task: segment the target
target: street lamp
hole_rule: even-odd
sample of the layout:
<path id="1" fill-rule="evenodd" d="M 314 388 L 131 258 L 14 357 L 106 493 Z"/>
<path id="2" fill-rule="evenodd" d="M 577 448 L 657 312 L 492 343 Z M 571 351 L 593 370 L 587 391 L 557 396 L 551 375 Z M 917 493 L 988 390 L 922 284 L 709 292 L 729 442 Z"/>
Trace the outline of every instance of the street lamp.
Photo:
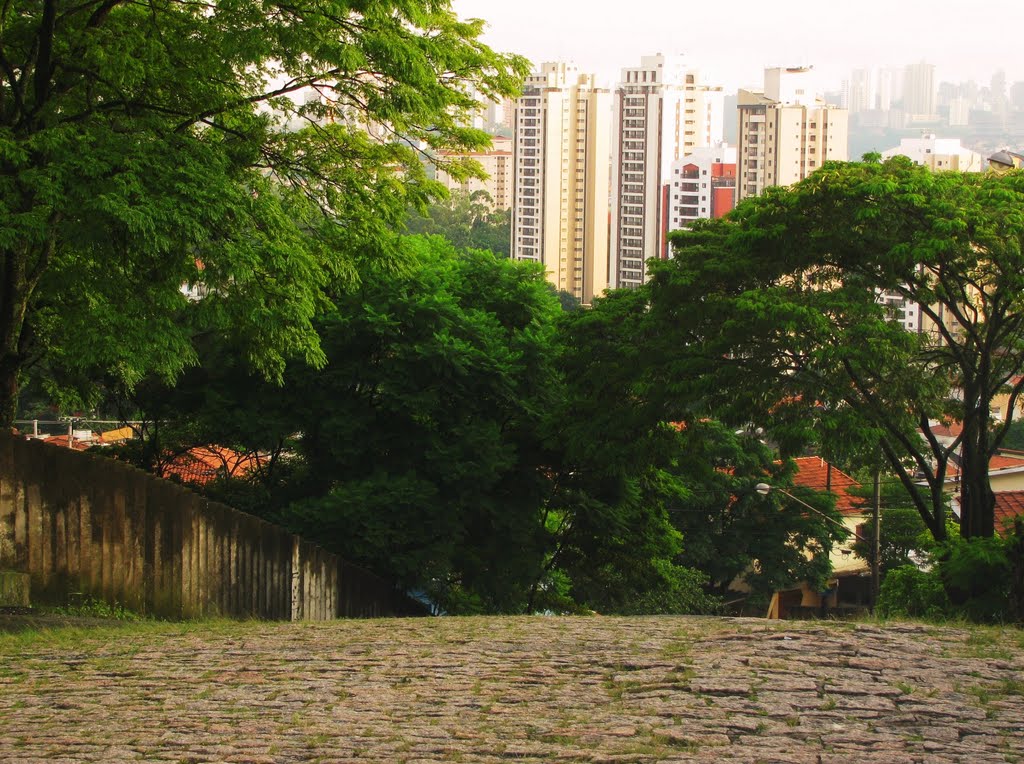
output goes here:
<path id="1" fill-rule="evenodd" d="M 848 531 L 845 525 L 792 494 L 784 489 L 761 482 L 755 486 L 755 491 L 761 495 L 766 495 L 773 490 L 781 493 L 800 504 L 806 508 L 816 513 L 828 521 L 840 527 L 845 531 Z"/>
<path id="2" fill-rule="evenodd" d="M 817 509 L 786 490 L 763 482 L 755 485 L 755 491 L 761 495 L 767 495 L 770 491 L 774 490 L 779 492 L 821 516 L 830 522 L 848 531 L 845 525 Z M 875 538 L 874 553 L 870 562 L 872 577 L 873 601 L 877 601 L 878 593 L 878 584 L 880 572 L 879 535 L 879 519 L 877 515 L 878 506 L 877 493 L 877 479 L 876 481 L 876 496 L 875 507 L 876 511 L 875 524 Z"/>

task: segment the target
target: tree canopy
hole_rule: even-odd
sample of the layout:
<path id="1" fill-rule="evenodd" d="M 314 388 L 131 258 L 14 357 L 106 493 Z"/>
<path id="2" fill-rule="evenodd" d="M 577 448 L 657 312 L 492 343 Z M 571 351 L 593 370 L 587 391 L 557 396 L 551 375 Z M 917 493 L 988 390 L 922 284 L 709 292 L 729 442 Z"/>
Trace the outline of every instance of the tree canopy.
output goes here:
<path id="1" fill-rule="evenodd" d="M 458 20 L 446 2 L 340 2 L 336 1 L 180 3 L 172 0 L 24 0 L 0 8 L 0 420 L 12 420 L 21 372 L 36 361 L 114 374 L 132 384 L 152 369 L 171 376 L 196 359 L 191 339 L 202 330 L 235 332 L 253 366 L 271 377 L 281 377 L 287 352 L 297 351 L 313 364 L 323 363 L 312 318 L 325 306 L 327 285 L 355 279 L 355 259 L 388 255 L 408 204 L 422 205 L 438 191 L 420 165 L 420 150 L 479 148 L 488 142 L 484 133 L 464 127 L 476 93 L 493 98 L 515 92 L 528 68 L 523 58 L 496 54 L 478 40 L 483 22 Z M 189 312 L 179 288 L 185 283 L 204 288 L 208 297 Z M 470 164 L 455 162 L 448 171 L 457 175 L 480 171 Z"/>
<path id="2" fill-rule="evenodd" d="M 815 438 L 834 455 L 870 460 L 880 450 L 936 540 L 946 535 L 944 489 L 955 462 L 960 470 L 962 535 L 992 535 L 994 498 L 988 481 L 988 464 L 1010 424 L 1024 381 L 1024 173 L 995 176 L 931 172 L 898 157 L 882 163 L 871 157 L 860 163 L 831 163 L 790 189 L 774 189 L 739 206 L 727 220 L 708 222 L 675 236 L 675 258 L 654 268 L 651 302 L 664 347 L 672 347 L 656 365 L 670 398 L 699 403 L 729 421 L 763 423 L 784 450 L 795 450 Z M 1008 389 L 1011 401 L 1004 421 L 990 422 L 989 405 L 995 395 Z M 958 423 L 963 431 L 950 443 L 935 436 L 933 423 Z M 907 331 L 904 309 L 918 310 L 921 322 Z M 913 489 L 917 479 L 927 484 L 925 493 Z"/>
<path id="3" fill-rule="evenodd" d="M 454 189 L 448 197 L 432 204 L 422 213 L 414 208 L 410 210 L 406 225 L 408 234 L 442 235 L 457 247 L 488 250 L 505 257 L 510 256 L 511 210 L 493 209 L 493 203 L 486 191 L 467 192 Z"/>
<path id="4" fill-rule="evenodd" d="M 154 376 L 123 393 L 121 415 L 143 420 L 147 438 L 124 455 L 153 470 L 193 445 L 227 446 L 252 457 L 259 468 L 242 479 L 216 481 L 201 488 L 210 496 L 279 523 L 406 587 L 421 590 L 450 612 L 596 609 L 603 612 L 691 612 L 712 610 L 735 576 L 749 574 L 757 591 L 823 576 L 831 534 L 798 506 L 753 494 L 753 485 L 771 473 L 773 483 L 786 486 L 787 472 L 763 445 L 736 436 L 713 422 L 697 421 L 687 428 L 667 423 L 645 384 L 639 359 L 650 327 L 645 293 L 625 291 L 596 301 L 592 310 L 564 312 L 539 267 L 472 250 L 459 251 L 439 236 L 403 239 L 403 268 L 380 270 L 365 262 L 359 286 L 335 297 L 333 309 L 314 321 L 328 364 L 314 369 L 300 357 L 289 359 L 282 388 L 252 373 L 230 338 L 212 335 L 199 341 L 201 363 L 188 369 L 173 386 Z"/>

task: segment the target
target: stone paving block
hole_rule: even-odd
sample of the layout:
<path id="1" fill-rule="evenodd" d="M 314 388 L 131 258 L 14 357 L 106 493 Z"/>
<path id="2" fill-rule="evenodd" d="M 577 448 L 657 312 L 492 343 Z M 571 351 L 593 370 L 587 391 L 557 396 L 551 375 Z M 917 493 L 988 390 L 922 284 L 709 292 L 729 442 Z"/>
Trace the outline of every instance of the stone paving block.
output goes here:
<path id="1" fill-rule="evenodd" d="M 976 655 L 962 630 L 804 625 L 744 619 L 656 618 L 530 618 L 522 617 L 346 621 L 318 624 L 239 624 L 228 629 L 201 626 L 148 628 L 125 641 L 102 631 L 69 645 L 58 638 L 0 644 L 0 762 L 145 761 L 322 762 L 566 762 L 848 762 L 998 761 L 1024 757 L 1024 699 L 1011 693 L 971 694 L 966 689 L 981 685 L 1014 689 L 1022 679 L 1017 642 L 1008 638 L 1000 651 L 1013 656 L 994 663 Z"/>

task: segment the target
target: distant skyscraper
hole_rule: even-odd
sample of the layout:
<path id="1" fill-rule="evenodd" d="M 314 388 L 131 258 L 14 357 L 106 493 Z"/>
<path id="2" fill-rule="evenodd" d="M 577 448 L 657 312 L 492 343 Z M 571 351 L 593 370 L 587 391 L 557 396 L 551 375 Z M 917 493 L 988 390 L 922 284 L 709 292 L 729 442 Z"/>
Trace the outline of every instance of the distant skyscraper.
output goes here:
<path id="1" fill-rule="evenodd" d="M 1007 83 L 1005 71 L 999 70 L 992 75 L 990 82 L 990 99 L 992 112 L 1000 118 L 1005 119 L 1009 105 L 1007 94 Z"/>
<path id="2" fill-rule="evenodd" d="M 1016 81 L 1010 88 L 1010 99 L 1012 106 L 1015 110 L 1019 110 L 1024 111 L 1024 81 Z"/>
<path id="3" fill-rule="evenodd" d="M 576 66 L 563 63 L 546 63 L 528 78 L 515 109 L 514 177 L 511 251 L 513 258 L 544 263 L 551 284 L 588 304 L 608 286 L 608 246 L 610 123 L 611 92 L 595 86 L 594 74 L 581 74 Z"/>
<path id="4" fill-rule="evenodd" d="M 877 79 L 877 88 L 875 105 L 878 110 L 885 111 L 890 111 L 894 97 L 893 92 L 893 73 L 891 69 L 879 69 Z"/>
<path id="5" fill-rule="evenodd" d="M 828 106 L 811 88 L 809 67 L 792 68 L 770 68 L 765 70 L 765 85 L 763 91 L 740 90 L 738 105 L 739 128 L 737 200 L 757 195 L 770 186 L 787 186 L 804 178 L 828 160 L 848 160 L 848 112 L 844 109 Z"/>
<path id="6" fill-rule="evenodd" d="M 934 73 L 934 65 L 924 62 L 912 64 L 905 67 L 903 82 L 903 109 L 910 120 L 928 120 L 933 118 L 936 112 Z"/>
<path id="7" fill-rule="evenodd" d="M 856 69 L 851 72 L 850 78 L 847 82 L 846 91 L 845 106 L 850 114 L 871 110 L 875 108 L 875 98 L 873 77 L 871 69 Z"/>
<path id="8" fill-rule="evenodd" d="M 696 149 L 722 141 L 723 117 L 723 89 L 702 84 L 697 69 L 687 68 L 680 57 L 659 55 L 642 57 L 640 66 L 624 69 L 614 97 L 612 176 L 612 206 L 610 246 L 612 265 L 612 286 L 637 287 L 646 279 L 645 260 L 654 257 L 667 257 L 666 233 L 669 229 L 668 210 L 668 185 L 673 161 Z"/>

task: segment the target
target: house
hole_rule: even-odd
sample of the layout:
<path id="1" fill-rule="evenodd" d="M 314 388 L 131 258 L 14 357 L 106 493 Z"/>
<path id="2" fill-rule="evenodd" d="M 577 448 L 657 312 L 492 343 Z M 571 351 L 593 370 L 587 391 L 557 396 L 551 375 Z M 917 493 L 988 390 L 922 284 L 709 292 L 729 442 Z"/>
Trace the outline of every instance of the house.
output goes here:
<path id="1" fill-rule="evenodd" d="M 1014 520 L 1018 517 L 1024 518 L 1024 490 L 999 492 L 995 494 L 995 527 L 997 534 L 1006 535 L 1012 531 Z"/>
<path id="2" fill-rule="evenodd" d="M 1024 490 L 1024 452 L 1003 449 L 989 460 L 989 479 L 992 490 L 996 493 Z M 946 484 L 954 489 L 959 486 L 960 476 L 960 467 L 951 460 L 946 473 Z M 954 506 L 955 511 L 959 506 Z"/>
<path id="3" fill-rule="evenodd" d="M 241 453 L 225 447 L 210 445 L 194 447 L 176 456 L 163 466 L 158 473 L 161 477 L 195 485 L 205 485 L 220 477 L 241 477 L 257 471 L 259 467 L 259 457 L 250 453 Z"/>
<path id="4" fill-rule="evenodd" d="M 850 492 L 860 487 L 858 482 L 820 457 L 800 457 L 794 460 L 797 470 L 793 478 L 795 485 L 834 495 L 837 511 L 841 514 L 843 524 L 850 533 L 847 540 L 832 550 L 830 557 L 833 573 L 826 592 L 817 591 L 805 582 L 774 594 L 767 613 L 767 618 L 782 618 L 815 613 L 824 609 L 855 610 L 865 608 L 870 601 L 871 591 L 870 568 L 867 561 L 855 555 L 852 548 L 858 536 L 862 535 L 864 524 L 870 520 L 871 512 L 870 503 Z"/>

